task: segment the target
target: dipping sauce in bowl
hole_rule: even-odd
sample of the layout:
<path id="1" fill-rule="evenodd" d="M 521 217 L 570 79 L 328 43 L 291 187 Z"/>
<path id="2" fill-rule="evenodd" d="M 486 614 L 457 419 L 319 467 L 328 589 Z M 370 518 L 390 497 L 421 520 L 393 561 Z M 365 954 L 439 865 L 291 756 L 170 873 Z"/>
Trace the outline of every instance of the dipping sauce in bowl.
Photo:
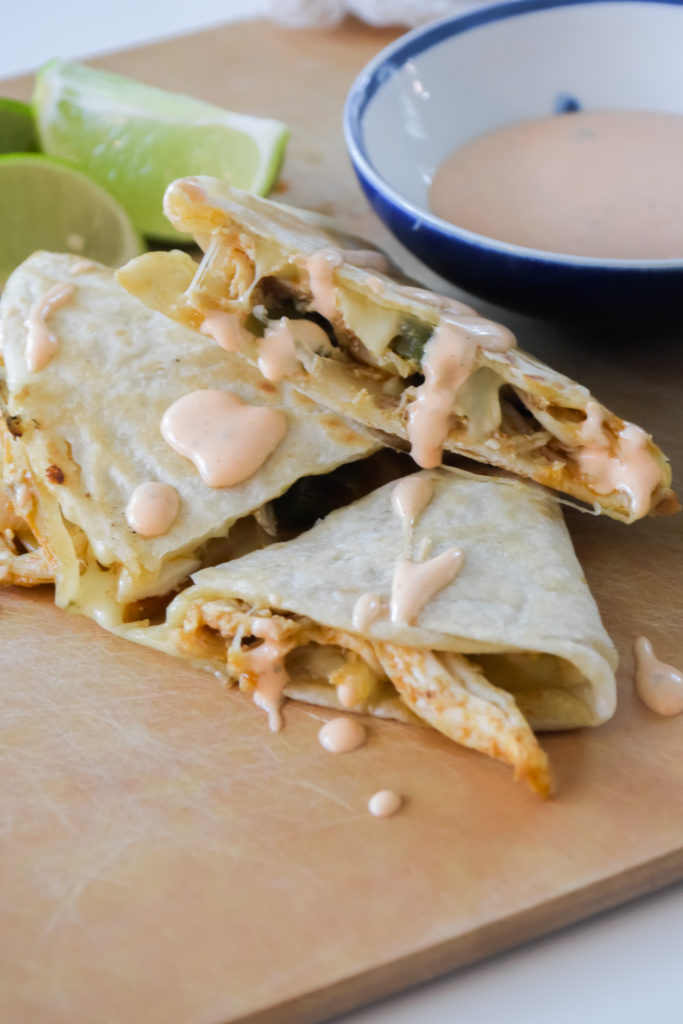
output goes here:
<path id="1" fill-rule="evenodd" d="M 344 122 L 347 145 L 359 182 L 376 213 L 411 255 L 449 282 L 473 295 L 517 311 L 579 323 L 640 330 L 643 324 L 678 325 L 683 287 L 683 245 L 680 191 L 683 102 L 683 0 L 512 0 L 472 8 L 438 22 L 431 22 L 391 43 L 364 68 L 348 94 Z M 437 193 L 451 154 L 496 144 L 500 132 L 513 132 L 509 156 L 494 150 L 484 173 L 474 172 L 477 190 L 494 174 L 487 196 L 466 198 L 456 210 L 443 207 Z M 592 201 L 582 165 L 571 162 L 583 153 L 593 175 L 600 172 L 608 185 Z M 544 164 L 547 139 L 539 124 L 570 134 L 550 147 L 557 155 Z M 475 206 L 489 219 L 470 221 Z M 532 213 L 523 208 L 524 197 L 533 199 Z M 462 183 L 446 193 L 466 192 Z M 645 230 L 634 221 L 637 209 Z M 617 232 L 610 241 L 605 229 Z"/>
<path id="2" fill-rule="evenodd" d="M 441 218 L 466 229 L 514 245 L 579 256 L 625 259 L 663 259 L 683 257 L 683 115 L 656 111 L 615 109 L 579 111 L 520 121 L 477 137 L 457 148 L 437 169 L 429 193 L 430 209 Z"/>

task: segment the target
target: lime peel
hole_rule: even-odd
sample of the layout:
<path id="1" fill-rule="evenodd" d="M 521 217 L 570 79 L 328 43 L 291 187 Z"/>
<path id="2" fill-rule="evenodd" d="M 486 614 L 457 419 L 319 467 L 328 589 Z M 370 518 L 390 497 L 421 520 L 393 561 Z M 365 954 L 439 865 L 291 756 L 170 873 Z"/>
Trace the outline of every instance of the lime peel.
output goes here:
<path id="1" fill-rule="evenodd" d="M 9 98 L 0 97 L 0 154 L 21 152 L 25 153 L 37 150 L 38 146 L 38 139 L 31 106 L 21 101 Z"/>
<path id="2" fill-rule="evenodd" d="M 40 140 L 45 152 L 69 160 L 114 195 L 130 215 L 137 228 L 145 234 L 169 241 L 188 238 L 173 229 L 163 216 L 162 201 L 166 186 L 177 178 L 200 174 L 210 175 L 257 194 L 266 194 L 279 174 L 288 138 L 288 129 L 279 121 L 231 112 L 208 103 L 137 82 L 109 72 L 56 59 L 45 65 L 37 74 L 33 104 Z"/>
<path id="3" fill-rule="evenodd" d="M 65 161 L 41 154 L 20 153 L 0 155 L 0 226 L 3 242 L 0 252 L 0 282 L 4 281 L 15 267 L 36 250 L 67 251 L 113 266 L 121 265 L 145 249 L 142 240 L 125 211 L 108 192 Z"/>

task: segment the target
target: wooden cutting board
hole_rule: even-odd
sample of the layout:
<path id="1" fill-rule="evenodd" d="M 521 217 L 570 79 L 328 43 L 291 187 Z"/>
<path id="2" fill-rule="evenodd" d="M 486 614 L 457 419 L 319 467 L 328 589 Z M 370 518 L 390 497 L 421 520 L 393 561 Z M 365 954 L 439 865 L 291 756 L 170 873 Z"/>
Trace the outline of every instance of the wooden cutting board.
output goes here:
<path id="1" fill-rule="evenodd" d="M 649 520 L 629 527 L 569 511 L 568 520 L 586 573 L 621 656 L 619 711 L 600 729 L 544 738 L 558 781 L 558 796 L 546 804 L 512 782 L 509 771 L 430 732 L 390 723 L 369 723 L 369 743 L 352 756 L 334 758 L 319 747 L 315 736 L 326 715 L 305 706 L 289 706 L 284 732 L 270 735 L 262 715 L 245 696 L 224 689 L 211 677 L 109 635 L 90 622 L 54 609 L 49 592 L 0 592 L 0 887 L 0 1015 L 4 1021 L 64 1022 L 314 1022 L 683 877 L 683 719 L 664 720 L 646 710 L 633 696 L 631 646 L 634 635 L 648 634 L 661 658 L 683 667 L 683 517 Z M 237 109 L 280 117 L 293 127 L 282 198 L 336 214 L 348 225 L 386 243 L 388 238 L 370 212 L 347 165 L 340 125 L 343 99 L 353 76 L 392 35 L 350 22 L 337 32 L 290 32 L 251 22 L 100 59 L 98 65 Z M 516 330 L 522 344 L 590 386 L 608 404 L 652 431 L 682 477 L 681 332 L 634 337 L 550 327 L 486 307 Z M 405 811 L 390 820 L 375 820 L 365 811 L 368 796 L 386 786 L 406 794 Z M 3 87 L 4 94 L 27 97 L 31 84 L 25 78 Z M 412 262 L 389 242 L 400 262 L 415 271 Z"/>

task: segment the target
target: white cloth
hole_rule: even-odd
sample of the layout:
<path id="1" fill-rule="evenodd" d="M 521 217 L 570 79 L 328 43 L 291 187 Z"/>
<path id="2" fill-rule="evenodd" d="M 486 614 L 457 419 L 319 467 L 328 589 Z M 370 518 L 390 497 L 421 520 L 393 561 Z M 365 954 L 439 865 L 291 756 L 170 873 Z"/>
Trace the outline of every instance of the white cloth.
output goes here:
<path id="1" fill-rule="evenodd" d="M 351 14 L 375 26 L 397 24 L 413 27 L 435 19 L 460 12 L 478 4 L 465 0 L 265 0 L 266 15 L 278 23 L 292 28 L 315 27 L 331 27 L 339 23 L 346 15 Z"/>

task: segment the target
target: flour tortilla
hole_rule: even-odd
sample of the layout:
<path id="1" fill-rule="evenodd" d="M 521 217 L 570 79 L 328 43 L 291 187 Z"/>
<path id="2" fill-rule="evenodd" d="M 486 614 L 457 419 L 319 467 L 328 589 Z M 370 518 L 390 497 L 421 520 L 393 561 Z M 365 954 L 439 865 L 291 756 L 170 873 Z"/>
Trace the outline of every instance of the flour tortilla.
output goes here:
<path id="1" fill-rule="evenodd" d="M 3 544 L 0 548 L 0 580 L 26 585 L 55 582 L 57 604 L 80 606 L 113 624 L 126 607 L 176 589 L 207 560 L 212 540 L 232 536 L 238 521 L 242 538 L 250 531 L 243 527 L 267 503 L 283 493 L 300 477 L 322 473 L 375 451 L 379 446 L 365 431 L 317 405 L 290 386 L 269 384 L 244 361 L 220 349 L 214 342 L 150 310 L 116 284 L 112 270 L 71 257 L 37 252 L 12 274 L 1 300 L 2 362 L 0 373 L 2 499 L 0 506 Z M 250 404 L 275 407 L 287 417 L 287 435 L 255 474 L 236 487 L 212 488 L 204 484 L 193 464 L 170 448 L 159 432 L 163 412 L 182 395 L 205 388 L 224 390 Z M 135 487 L 149 480 L 170 483 L 180 495 L 180 514 L 166 534 L 148 539 L 133 532 L 125 519 L 125 508 Z M 30 373 L 26 362 L 27 320 L 32 304 L 58 281 L 73 286 L 73 298 L 49 316 L 48 326 L 58 340 L 57 352 L 44 369 Z"/>
<path id="2" fill-rule="evenodd" d="M 174 226 L 193 235 L 206 254 L 199 270 L 184 253 L 150 253 L 134 260 L 117 274 L 122 284 L 148 304 L 196 330 L 207 312 L 217 308 L 237 314 L 245 324 L 255 330 L 254 310 L 277 316 L 277 306 L 294 302 L 301 315 L 313 309 L 314 299 L 307 258 L 331 247 L 341 260 L 332 275 L 334 311 L 327 314 L 340 346 L 334 354 L 304 353 L 302 370 L 291 382 L 319 403 L 406 444 L 409 409 L 415 397 L 424 341 L 443 319 L 456 317 L 472 335 L 484 340 L 491 323 L 454 300 L 414 287 L 367 242 L 343 234 L 327 219 L 239 191 L 215 179 L 200 177 L 173 182 L 166 194 L 165 209 Z M 599 411 L 604 429 L 603 447 L 615 458 L 625 422 L 593 399 L 589 390 L 516 348 L 491 352 L 482 345 L 478 348 L 473 372 L 458 393 L 444 449 L 494 465 L 571 496 L 626 523 L 650 512 L 674 512 L 680 507 L 671 489 L 671 472 L 666 458 L 648 435 L 641 434 L 656 483 L 640 498 L 623 485 L 599 494 L 606 485 L 591 479 L 576 457 L 583 444 L 582 429 L 591 412 Z M 255 337 L 246 357 L 256 364 L 260 345 Z"/>
<path id="3" fill-rule="evenodd" d="M 195 574 L 194 584 L 171 603 L 163 631 L 175 650 L 212 670 L 221 669 L 248 688 L 253 684 L 239 673 L 240 640 L 249 637 L 254 618 L 275 617 L 293 647 L 285 662 L 291 679 L 285 694 L 329 707 L 342 708 L 335 685 L 348 681 L 348 671 L 358 671 L 361 697 L 352 710 L 410 720 L 421 719 L 457 741 L 508 762 L 541 793 L 549 792 L 550 778 L 546 759 L 531 731 L 600 725 L 614 713 L 616 655 L 584 578 L 557 503 L 538 488 L 445 469 L 420 473 L 434 488 L 432 499 L 420 516 L 409 540 L 391 504 L 393 483 L 332 514 L 299 537 Z M 425 606 L 413 624 L 394 623 L 386 613 L 360 631 L 354 623 L 354 606 L 363 593 L 378 594 L 388 607 L 396 558 L 408 556 L 415 562 L 428 538 L 432 557 L 455 545 L 465 554 L 459 575 Z M 322 648 L 344 650 L 351 667 L 344 670 L 333 658 L 334 678 L 325 675 L 319 655 Z"/>

